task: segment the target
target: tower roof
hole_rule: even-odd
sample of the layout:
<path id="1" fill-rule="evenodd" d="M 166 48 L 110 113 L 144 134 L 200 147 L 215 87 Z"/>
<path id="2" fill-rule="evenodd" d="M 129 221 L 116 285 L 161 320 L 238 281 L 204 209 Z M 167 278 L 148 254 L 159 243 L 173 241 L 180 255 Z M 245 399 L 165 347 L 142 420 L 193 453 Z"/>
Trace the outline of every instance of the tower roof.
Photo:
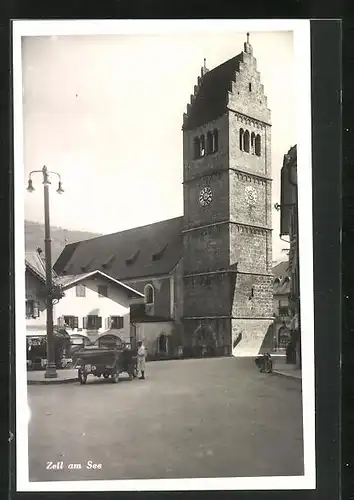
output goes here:
<path id="1" fill-rule="evenodd" d="M 242 82 L 242 70 L 245 65 L 249 65 L 259 89 L 259 93 L 263 98 L 260 107 L 258 102 L 254 113 L 254 117 L 263 121 L 270 122 L 270 112 L 267 107 L 267 100 L 264 94 L 264 89 L 260 82 L 260 77 L 256 67 L 256 61 L 253 55 L 253 49 L 249 39 L 249 33 L 247 33 L 247 38 L 244 44 L 244 51 L 211 70 L 206 69 L 205 60 L 198 82 L 194 89 L 194 93 L 191 97 L 191 102 L 187 106 L 187 113 L 184 114 L 183 125 L 184 130 L 192 129 L 209 122 L 224 114 L 228 107 L 230 94 L 233 92 L 235 84 L 238 79 Z M 243 99 L 242 95 L 233 100 L 237 102 Z M 240 105 L 241 113 L 244 113 L 244 106 Z M 261 107 L 265 108 L 260 111 Z"/>
<path id="2" fill-rule="evenodd" d="M 242 60 L 242 54 L 239 54 L 213 69 L 206 72 L 202 75 L 197 93 L 193 102 L 188 106 L 187 113 L 184 120 L 183 128 L 187 129 L 191 129 L 208 122 L 218 117 L 225 111 L 228 100 L 228 93 L 231 89 L 231 83 L 235 78 L 235 72 L 239 69 L 239 65 Z"/>

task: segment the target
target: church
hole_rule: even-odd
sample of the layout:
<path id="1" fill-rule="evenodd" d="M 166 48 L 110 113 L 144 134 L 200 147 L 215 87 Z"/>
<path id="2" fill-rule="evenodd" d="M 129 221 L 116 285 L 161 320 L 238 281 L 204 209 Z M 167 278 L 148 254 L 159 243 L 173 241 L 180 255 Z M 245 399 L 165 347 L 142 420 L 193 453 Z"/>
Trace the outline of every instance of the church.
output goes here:
<path id="1" fill-rule="evenodd" d="M 241 53 L 211 70 L 206 69 L 205 60 L 183 119 L 183 191 L 184 205 L 183 216 L 67 245 L 53 267 L 59 275 L 74 275 L 99 270 L 144 294 L 144 304 L 135 304 L 131 310 L 132 328 L 139 339 L 143 339 L 152 357 L 173 357 L 182 352 L 184 357 L 216 355 L 253 356 L 267 349 L 272 340 L 273 308 L 272 240 L 271 115 L 248 33 Z"/>

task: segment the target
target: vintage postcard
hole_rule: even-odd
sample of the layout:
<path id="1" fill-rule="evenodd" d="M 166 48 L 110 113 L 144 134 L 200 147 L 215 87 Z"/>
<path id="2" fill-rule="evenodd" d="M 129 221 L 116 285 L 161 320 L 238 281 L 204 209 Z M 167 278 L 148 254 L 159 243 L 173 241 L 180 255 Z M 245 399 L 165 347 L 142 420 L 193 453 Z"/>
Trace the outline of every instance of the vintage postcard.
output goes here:
<path id="1" fill-rule="evenodd" d="M 316 489 L 312 209 L 310 22 L 306 20 L 221 20 L 103 21 L 13 21 L 16 320 L 16 459 L 17 491 L 120 491 Z"/>

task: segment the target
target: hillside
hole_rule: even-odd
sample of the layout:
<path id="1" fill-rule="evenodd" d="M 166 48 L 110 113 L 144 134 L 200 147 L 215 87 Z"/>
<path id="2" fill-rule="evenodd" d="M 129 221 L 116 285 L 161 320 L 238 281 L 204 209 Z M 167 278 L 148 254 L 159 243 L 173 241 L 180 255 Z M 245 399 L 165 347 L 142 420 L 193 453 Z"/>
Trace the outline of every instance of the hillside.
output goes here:
<path id="1" fill-rule="evenodd" d="M 100 236 L 100 234 L 73 230 L 69 230 L 58 227 L 51 227 L 52 251 L 52 262 L 55 263 L 66 244 L 84 240 L 95 237 Z M 25 241 L 26 251 L 35 251 L 39 246 L 44 252 L 44 226 L 43 224 L 31 221 L 25 221 Z"/>

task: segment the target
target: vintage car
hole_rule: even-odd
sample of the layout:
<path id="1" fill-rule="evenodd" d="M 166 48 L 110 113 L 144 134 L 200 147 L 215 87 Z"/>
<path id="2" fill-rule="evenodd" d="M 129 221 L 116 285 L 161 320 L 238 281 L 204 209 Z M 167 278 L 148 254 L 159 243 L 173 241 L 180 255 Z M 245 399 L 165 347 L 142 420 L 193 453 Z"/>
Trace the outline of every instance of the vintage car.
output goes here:
<path id="1" fill-rule="evenodd" d="M 115 383 L 119 381 L 119 375 L 122 373 L 127 373 L 130 381 L 137 376 L 136 365 L 137 358 L 135 351 L 123 344 L 119 347 L 112 348 L 110 347 L 100 347 L 99 345 L 87 346 L 75 352 L 76 366 L 78 369 L 78 378 L 81 384 L 85 384 L 87 380 L 87 376 L 91 374 L 97 377 L 111 378 L 112 382 Z"/>

